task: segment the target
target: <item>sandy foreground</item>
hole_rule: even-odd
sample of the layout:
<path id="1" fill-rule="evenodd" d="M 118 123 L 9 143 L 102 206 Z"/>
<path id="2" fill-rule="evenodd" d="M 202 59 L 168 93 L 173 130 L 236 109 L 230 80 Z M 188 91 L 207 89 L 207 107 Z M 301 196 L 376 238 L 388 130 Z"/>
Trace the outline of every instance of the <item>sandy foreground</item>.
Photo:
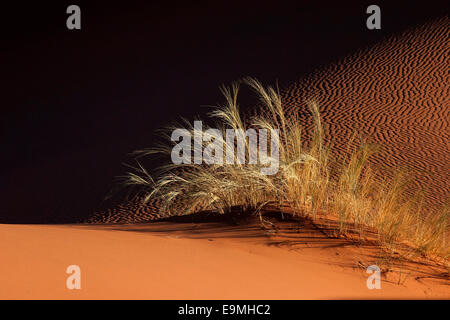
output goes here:
<path id="1" fill-rule="evenodd" d="M 111 226 L 74 225 L 0 225 L 0 299 L 322 299 L 337 298 L 341 299 L 404 298 L 450 298 L 450 283 L 448 279 L 433 275 L 430 271 L 438 274 L 439 270 L 422 266 L 406 267 L 382 276 L 380 289 L 369 290 L 365 284 L 368 277 L 365 267 L 377 259 L 376 249 L 364 246 L 357 246 L 344 240 L 328 238 L 316 230 L 287 223 L 276 233 L 262 230 L 257 223 L 233 226 L 221 223 L 173 223 L 161 222 L 151 224 Z M 78 265 L 81 269 L 81 290 L 66 289 L 67 270 L 68 265 Z M 415 273 L 419 268 L 425 271 L 419 276 Z"/>

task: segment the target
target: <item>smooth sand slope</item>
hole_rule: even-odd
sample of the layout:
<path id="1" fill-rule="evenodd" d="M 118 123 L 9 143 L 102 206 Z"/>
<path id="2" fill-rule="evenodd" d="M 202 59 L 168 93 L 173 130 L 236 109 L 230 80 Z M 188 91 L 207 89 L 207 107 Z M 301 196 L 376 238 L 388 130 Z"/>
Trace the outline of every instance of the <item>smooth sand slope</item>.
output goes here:
<path id="1" fill-rule="evenodd" d="M 143 225 L 93 226 L 0 225 L 0 299 L 116 299 L 278 299 L 351 298 L 450 298 L 449 281 L 429 273 L 440 272 L 435 268 L 417 265 L 412 265 L 382 277 L 381 290 L 369 290 L 366 286 L 367 276 L 364 266 L 377 259 L 376 248 L 354 246 L 344 240 L 329 239 L 306 225 L 300 226 L 294 223 L 285 223 L 277 233 L 262 231 L 259 225 L 251 222 L 240 226 L 218 223 L 159 223 Z M 81 290 L 66 290 L 66 268 L 70 265 L 79 265 L 81 269 Z"/>

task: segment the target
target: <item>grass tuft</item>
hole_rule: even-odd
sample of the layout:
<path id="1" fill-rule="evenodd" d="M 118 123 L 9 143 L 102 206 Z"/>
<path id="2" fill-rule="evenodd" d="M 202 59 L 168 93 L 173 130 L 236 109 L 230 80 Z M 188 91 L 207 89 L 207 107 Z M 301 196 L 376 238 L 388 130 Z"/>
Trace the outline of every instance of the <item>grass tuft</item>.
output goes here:
<path id="1" fill-rule="evenodd" d="M 225 140 L 227 128 L 246 130 L 250 128 L 258 129 L 279 130 L 279 171 L 273 175 L 265 175 L 261 173 L 262 164 L 249 164 L 250 153 L 246 152 L 244 164 L 174 164 L 170 162 L 160 167 L 157 178 L 153 179 L 146 169 L 139 164 L 123 178 L 124 185 L 137 187 L 145 196 L 145 202 L 154 197 L 162 202 L 162 211 L 171 215 L 189 214 L 201 210 L 207 210 L 225 213 L 236 207 L 260 214 L 266 206 L 276 206 L 281 210 L 287 207 L 293 216 L 315 218 L 318 213 L 331 217 L 338 217 L 337 232 L 342 235 L 353 233 L 365 240 L 367 230 L 375 230 L 379 243 L 388 251 L 395 251 L 402 242 L 412 247 L 415 254 L 438 256 L 448 260 L 450 253 L 446 235 L 449 229 L 449 205 L 434 214 L 425 214 L 423 196 L 419 191 L 415 197 L 405 197 L 408 184 L 407 174 L 400 172 L 390 180 L 380 181 L 369 164 L 370 157 L 379 151 L 374 144 L 362 143 L 341 160 L 331 158 L 331 147 L 324 142 L 324 133 L 317 103 L 311 102 L 307 103 L 314 123 L 314 130 L 308 134 L 308 141 L 303 141 L 303 128 L 298 114 L 286 115 L 278 89 L 271 87 L 265 88 L 258 80 L 247 78 L 241 81 L 256 93 L 263 107 L 262 111 L 247 124 L 242 119 L 238 103 L 239 83 L 234 83 L 229 87 L 220 87 L 226 103 L 216 107 L 209 115 L 223 138 L 211 137 L 218 140 L 225 152 L 237 148 L 236 144 L 229 145 Z M 166 142 L 154 148 L 135 152 L 136 157 L 157 154 L 170 156 L 173 144 L 169 132 L 181 126 L 172 126 L 162 133 Z M 184 119 L 181 124 L 193 137 L 196 129 Z M 202 152 L 209 142 L 203 142 L 197 151 Z M 208 132 L 213 127 L 203 127 L 203 133 Z M 349 146 L 354 145 L 355 137 L 349 140 Z M 248 137 L 245 141 L 246 151 L 249 146 Z"/>

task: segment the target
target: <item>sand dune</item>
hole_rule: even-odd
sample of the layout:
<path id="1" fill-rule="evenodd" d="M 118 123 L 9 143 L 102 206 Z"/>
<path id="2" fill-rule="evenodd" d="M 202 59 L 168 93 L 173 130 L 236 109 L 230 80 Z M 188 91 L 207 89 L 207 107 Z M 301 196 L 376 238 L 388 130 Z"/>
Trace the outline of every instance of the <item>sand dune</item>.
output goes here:
<path id="1" fill-rule="evenodd" d="M 79 299 L 85 298 L 210 299 L 392 298 L 450 298 L 448 271 L 420 260 L 393 267 L 383 275 L 381 290 L 367 290 L 365 267 L 381 262 L 380 249 L 375 245 L 353 243 L 349 240 L 329 238 L 307 223 L 285 221 L 277 224 L 279 229 L 262 230 L 257 222 L 250 220 L 233 226 L 226 222 L 157 222 L 150 224 L 136 224 L 164 218 L 157 202 L 142 204 L 137 201 L 117 202 L 99 210 L 87 223 L 111 223 L 107 225 L 0 225 L 0 298 Z M 300 112 L 306 128 L 310 125 L 309 113 L 302 111 L 306 100 L 314 100 L 319 103 L 328 141 L 334 141 L 336 157 L 342 155 L 348 139 L 356 129 L 370 140 L 384 146 L 383 151 L 372 160 L 388 176 L 394 168 L 405 167 L 416 170 L 415 182 L 418 187 L 428 187 L 427 200 L 431 208 L 445 202 L 449 195 L 450 154 L 449 149 L 449 80 L 450 18 L 443 19 L 393 37 L 373 47 L 362 50 L 293 84 L 281 92 L 289 112 Z M 82 272 L 82 290 L 66 290 L 66 267 L 72 264 L 80 265 Z"/>
<path id="2" fill-rule="evenodd" d="M 436 277 L 437 268 L 424 266 L 410 265 L 382 277 L 381 290 L 369 290 L 366 285 L 367 275 L 364 266 L 377 260 L 377 248 L 357 247 L 344 240 L 330 239 L 307 226 L 290 223 L 282 224 L 277 233 L 262 231 L 258 224 L 250 222 L 239 226 L 222 223 L 161 223 L 134 225 L 83 226 L 75 225 L 54 226 L 36 225 L 0 225 L 0 242 L 11 244 L 0 249 L 0 260 L 7 263 L 0 264 L 0 299 L 212 299 L 276 299 L 379 298 L 450 298 L 450 289 L 447 280 Z M 67 290 L 66 285 L 66 268 L 70 265 L 78 265 L 81 269 L 81 290 Z"/>

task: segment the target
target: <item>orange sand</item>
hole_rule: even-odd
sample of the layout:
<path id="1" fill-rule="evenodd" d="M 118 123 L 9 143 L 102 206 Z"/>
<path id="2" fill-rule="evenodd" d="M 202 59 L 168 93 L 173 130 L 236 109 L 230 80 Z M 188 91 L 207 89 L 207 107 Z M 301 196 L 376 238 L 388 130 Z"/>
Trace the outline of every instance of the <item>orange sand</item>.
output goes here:
<path id="1" fill-rule="evenodd" d="M 368 264 L 374 249 L 357 247 L 339 239 L 330 239 L 311 229 L 287 224 L 284 230 L 273 234 L 264 231 L 256 224 L 234 226 L 218 223 L 157 223 L 142 225 L 100 226 L 66 225 L 60 226 L 38 225 L 0 225 L 0 299 L 217 299 L 250 299 L 405 298 L 450 298 L 449 280 L 441 279 L 432 280 L 424 278 L 416 280 L 414 275 L 409 276 L 401 286 L 395 276 L 382 277 L 381 290 L 368 290 L 365 283 L 368 275 L 357 263 Z M 73 264 L 81 267 L 81 290 L 66 290 L 66 267 Z"/>

